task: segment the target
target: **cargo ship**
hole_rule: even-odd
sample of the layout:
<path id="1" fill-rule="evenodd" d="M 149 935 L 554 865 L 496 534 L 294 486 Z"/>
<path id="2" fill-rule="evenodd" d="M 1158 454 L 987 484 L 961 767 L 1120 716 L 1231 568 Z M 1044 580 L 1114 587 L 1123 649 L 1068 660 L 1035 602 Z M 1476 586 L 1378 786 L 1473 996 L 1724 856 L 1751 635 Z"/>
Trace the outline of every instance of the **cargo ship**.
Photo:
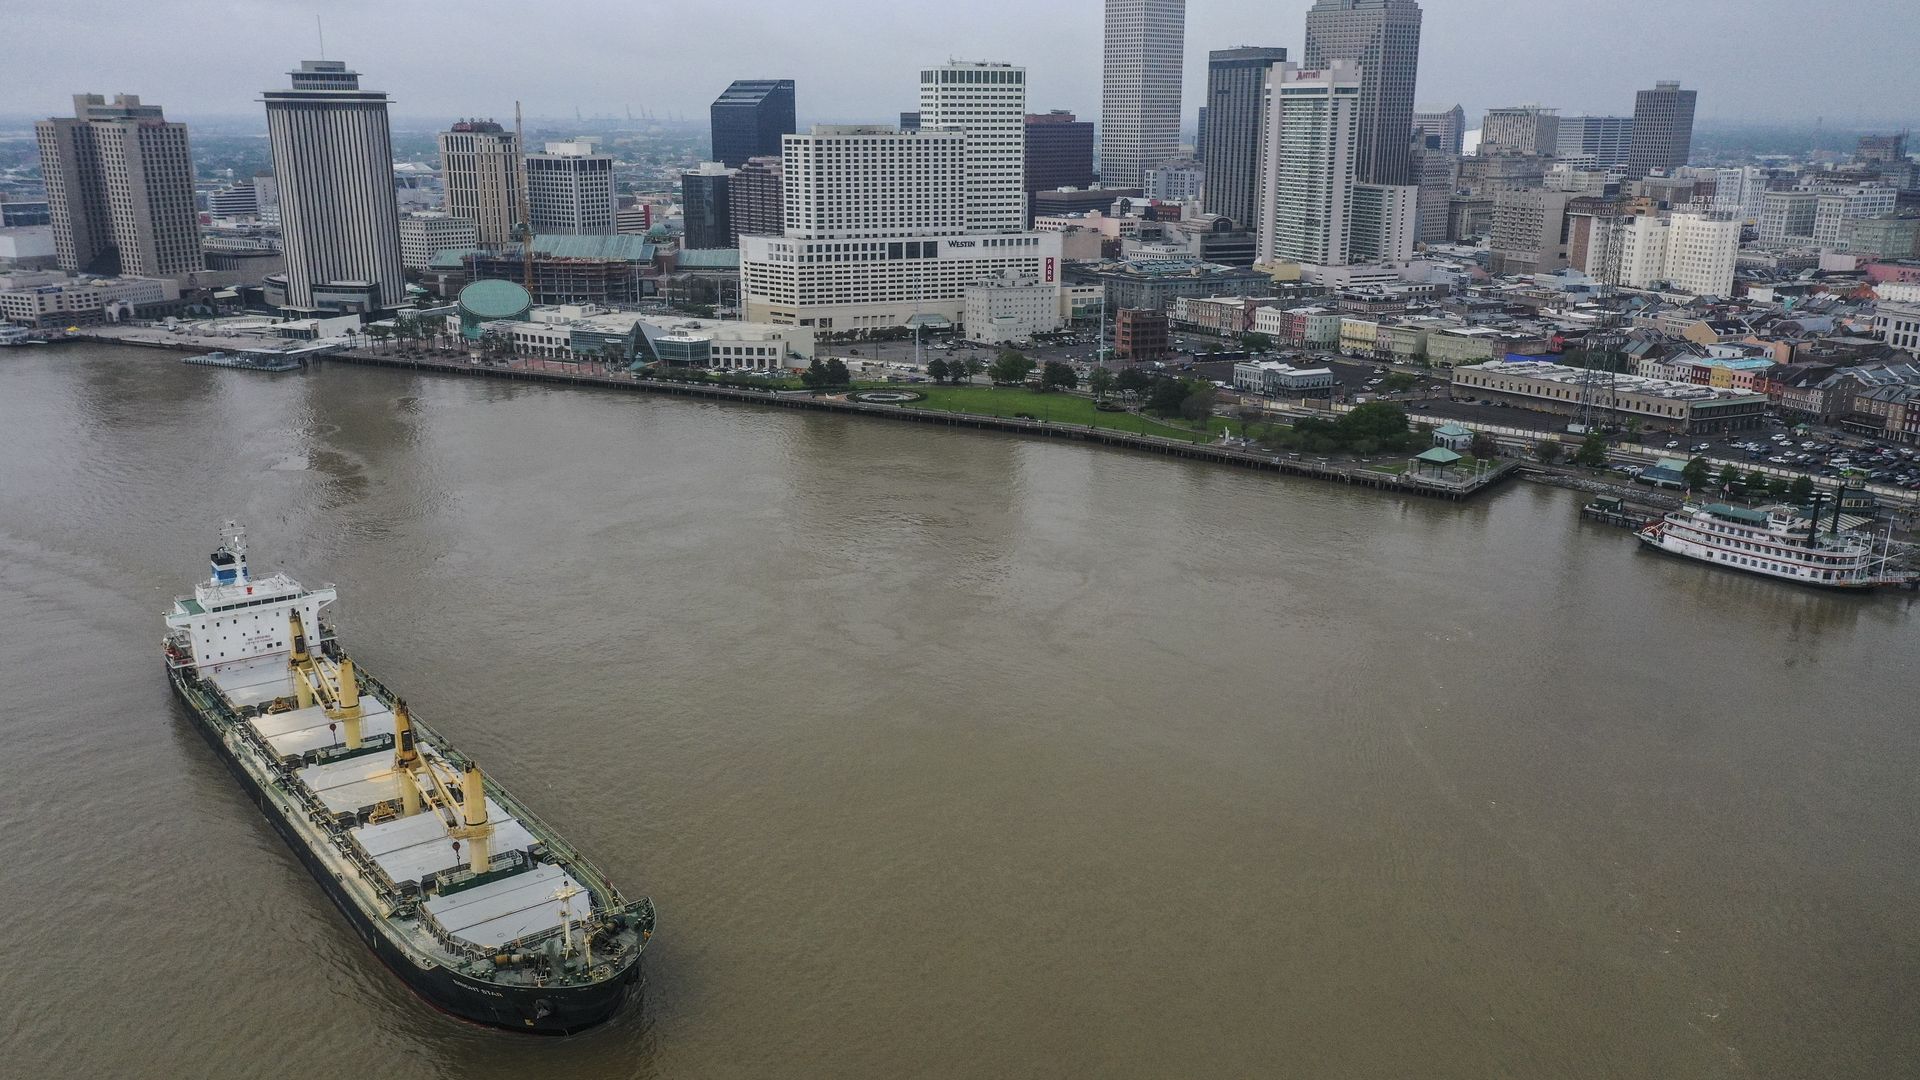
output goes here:
<path id="1" fill-rule="evenodd" d="M 169 679 L 203 736 L 370 949 L 419 996 L 454 1017 L 512 1031 L 557 1035 L 580 1031 L 613 1017 L 641 978 L 641 955 L 653 932 L 656 914 L 649 898 L 626 899 L 597 869 L 463 754 L 411 713 L 405 701 L 355 664 L 338 643 L 326 609 L 338 598 L 334 586 L 307 589 L 283 572 L 257 578 L 249 570 L 243 529 L 229 522 L 211 559 L 211 577 L 167 612 L 164 654 Z"/>

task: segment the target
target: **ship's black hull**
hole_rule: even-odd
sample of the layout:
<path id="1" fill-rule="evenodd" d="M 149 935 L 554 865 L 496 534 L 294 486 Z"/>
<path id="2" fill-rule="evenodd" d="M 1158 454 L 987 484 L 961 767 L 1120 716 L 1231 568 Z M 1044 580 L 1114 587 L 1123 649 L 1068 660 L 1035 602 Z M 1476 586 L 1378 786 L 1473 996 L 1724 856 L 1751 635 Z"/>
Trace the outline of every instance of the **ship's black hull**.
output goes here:
<path id="1" fill-rule="evenodd" d="M 214 722 L 204 714 L 172 671 L 168 675 L 174 690 L 193 718 L 196 727 L 257 807 L 377 957 L 413 991 L 437 1009 L 462 1020 L 521 1033 L 552 1035 L 574 1034 L 604 1022 L 618 1012 L 642 972 L 639 959 L 621 976 L 586 986 L 556 987 L 517 987 L 478 982 L 443 966 L 421 967 L 387 938 L 345 892 L 333 873 L 316 856 L 243 764 L 233 757 Z"/>

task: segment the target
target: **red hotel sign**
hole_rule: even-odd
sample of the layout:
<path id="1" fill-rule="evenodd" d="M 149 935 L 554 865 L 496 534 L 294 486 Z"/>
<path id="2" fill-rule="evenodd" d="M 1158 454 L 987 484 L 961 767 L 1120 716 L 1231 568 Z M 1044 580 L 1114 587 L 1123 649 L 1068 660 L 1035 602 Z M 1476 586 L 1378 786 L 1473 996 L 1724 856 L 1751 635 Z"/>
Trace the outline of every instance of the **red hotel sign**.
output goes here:
<path id="1" fill-rule="evenodd" d="M 1045 259 L 1045 281 L 1049 283 L 1053 283 L 1055 276 L 1055 259 L 1050 257 Z"/>

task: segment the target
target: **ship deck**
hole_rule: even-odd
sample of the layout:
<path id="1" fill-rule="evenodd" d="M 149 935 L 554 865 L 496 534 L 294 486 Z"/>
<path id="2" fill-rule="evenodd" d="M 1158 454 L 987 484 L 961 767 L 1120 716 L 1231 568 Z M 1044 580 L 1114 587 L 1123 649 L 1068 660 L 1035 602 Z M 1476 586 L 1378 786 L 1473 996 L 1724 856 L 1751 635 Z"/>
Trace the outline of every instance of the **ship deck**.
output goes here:
<path id="1" fill-rule="evenodd" d="M 423 901 L 422 908 L 447 934 L 487 950 L 528 935 L 561 927 L 566 917 L 578 922 L 590 913 L 590 892 L 562 867 L 532 862 L 530 851 L 542 841 L 495 799 L 487 797 L 488 820 L 493 826 L 491 852 L 496 858 L 506 852 L 530 853 L 523 871 L 491 875 Z M 347 828 L 352 843 L 396 885 L 420 885 L 433 877 L 460 871 L 468 861 L 439 814 L 429 811 Z M 391 751 L 383 749 L 299 767 L 294 774 L 329 813 L 338 816 L 364 814 L 382 804 L 398 804 L 403 794 Z M 344 745 L 344 732 L 321 704 L 278 712 L 261 711 L 243 720 L 282 761 Z M 295 684 L 284 653 L 219 666 L 203 673 L 236 710 L 261 710 L 295 696 Z M 362 694 L 361 739 L 394 736 L 396 720 L 391 709 L 376 696 Z M 444 761 L 444 756 L 430 743 L 417 747 L 426 759 Z M 557 898 L 564 892 L 572 902 Z"/>

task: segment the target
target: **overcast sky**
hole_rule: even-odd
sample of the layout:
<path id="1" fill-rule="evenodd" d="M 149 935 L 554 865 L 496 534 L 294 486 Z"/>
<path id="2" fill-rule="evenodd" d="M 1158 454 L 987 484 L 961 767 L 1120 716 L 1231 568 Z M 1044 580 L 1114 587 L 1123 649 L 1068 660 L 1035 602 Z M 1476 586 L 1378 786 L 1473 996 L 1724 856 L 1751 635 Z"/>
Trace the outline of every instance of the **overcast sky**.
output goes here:
<path id="1" fill-rule="evenodd" d="M 1064 108 L 1098 119 L 1101 0 L 377 0 L 152 0 L 114 5 L 21 3 L 9 6 L 0 44 L 0 113 L 44 116 L 67 111 L 72 92 L 135 92 L 179 117 L 259 115 L 258 90 L 285 84 L 284 70 L 318 53 L 314 13 L 323 13 L 327 57 L 346 60 L 365 75 L 363 85 L 392 93 L 401 118 L 508 117 L 518 96 L 531 116 L 616 115 L 627 109 L 696 118 L 732 78 L 795 78 L 801 122 L 885 119 L 913 106 L 918 66 L 950 57 L 1005 59 L 1029 68 L 1030 109 Z M 1920 0 L 1426 0 L 1418 98 L 1421 105 L 1463 103 L 1474 126 L 1487 106 L 1540 102 L 1570 113 L 1631 113 L 1633 91 L 1669 77 L 1699 90 L 1702 119 L 1889 125 L 1920 117 Z M 1190 123 L 1204 85 L 1206 50 L 1247 43 L 1301 49 L 1306 0 L 1189 0 L 1184 111 Z"/>

